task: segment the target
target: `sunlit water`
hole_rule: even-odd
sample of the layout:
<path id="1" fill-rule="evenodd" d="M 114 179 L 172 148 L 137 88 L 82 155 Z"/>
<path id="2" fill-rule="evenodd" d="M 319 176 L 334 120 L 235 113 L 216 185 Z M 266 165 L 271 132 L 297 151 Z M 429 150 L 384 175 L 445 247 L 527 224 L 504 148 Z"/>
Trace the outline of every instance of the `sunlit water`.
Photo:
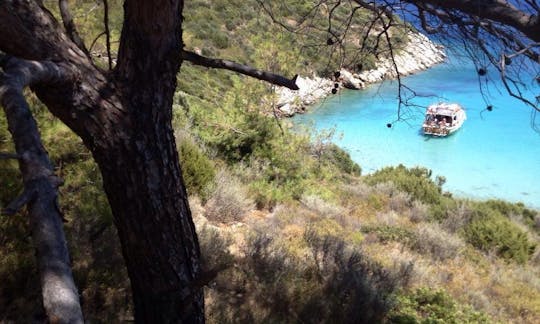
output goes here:
<path id="1" fill-rule="evenodd" d="M 490 198 L 499 198 L 514 202 L 520 201 L 531 207 L 540 208 L 540 134 L 531 127 L 532 109 L 508 95 L 497 81 L 492 81 L 487 94 L 489 102 L 493 107 L 492 111 L 485 110 L 487 105 L 479 89 L 479 79 L 472 65 L 454 61 L 437 66 L 427 71 L 403 79 L 405 84 L 421 95 L 435 94 L 465 107 L 468 117 L 460 130 L 446 138 L 434 138 L 422 136 L 420 129 L 424 116 L 424 108 L 408 108 L 404 110 L 404 121 L 395 122 L 391 128 L 387 128 L 387 123 L 395 121 L 397 117 L 397 82 L 386 82 L 361 91 L 342 90 L 339 94 L 326 99 L 308 113 L 294 117 L 296 125 L 310 124 L 317 130 L 335 128 L 337 133 L 343 135 L 334 141 L 349 152 L 354 160 L 363 168 L 363 174 L 370 173 L 385 166 L 403 164 L 407 166 L 424 166 L 432 170 L 434 175 L 443 175 L 448 180 L 443 188 L 457 196 L 483 199 Z M 436 98 L 417 97 L 412 102 L 425 106 L 440 100 Z M 532 85 L 529 94 L 540 93 L 538 85 Z"/>

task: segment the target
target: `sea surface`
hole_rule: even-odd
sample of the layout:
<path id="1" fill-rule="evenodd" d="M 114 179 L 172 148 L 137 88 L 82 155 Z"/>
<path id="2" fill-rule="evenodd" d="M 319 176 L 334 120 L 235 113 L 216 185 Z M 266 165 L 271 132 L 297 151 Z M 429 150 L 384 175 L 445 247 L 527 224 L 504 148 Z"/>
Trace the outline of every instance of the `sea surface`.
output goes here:
<path id="1" fill-rule="evenodd" d="M 536 119 L 532 109 L 506 93 L 494 70 L 488 70 L 489 82 L 486 77 L 479 77 L 474 66 L 454 56 L 449 62 L 438 65 L 426 71 L 402 79 L 403 83 L 415 91 L 417 96 L 410 101 L 423 107 L 411 107 L 401 108 L 401 117 L 398 121 L 397 81 L 389 81 L 373 85 L 362 91 L 343 90 L 312 107 L 308 113 L 293 117 L 296 126 L 308 125 L 317 131 L 335 129 L 335 142 L 350 153 L 352 158 L 361 166 L 363 174 L 371 173 L 383 167 L 401 164 L 409 167 L 421 165 L 432 170 L 434 175 L 446 176 L 447 181 L 443 188 L 456 196 L 477 199 L 499 198 L 513 202 L 522 202 L 533 208 L 540 208 L 540 131 L 534 129 L 530 123 L 540 124 L 540 115 Z M 425 137 L 421 132 L 421 125 L 424 118 L 425 106 L 438 101 L 457 102 L 465 108 L 468 117 L 460 130 L 446 138 Z M 540 94 L 540 86 L 531 82 L 527 95 Z M 480 92 L 480 83 L 484 91 Z M 487 109 L 490 104 L 493 110 Z"/>

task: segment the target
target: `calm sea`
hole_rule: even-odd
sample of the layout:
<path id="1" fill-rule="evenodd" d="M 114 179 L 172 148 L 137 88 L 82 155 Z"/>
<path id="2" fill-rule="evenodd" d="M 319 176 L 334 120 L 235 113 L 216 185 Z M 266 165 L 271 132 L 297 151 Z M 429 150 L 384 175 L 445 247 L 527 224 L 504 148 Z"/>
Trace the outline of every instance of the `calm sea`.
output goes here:
<path id="1" fill-rule="evenodd" d="M 467 119 L 460 130 L 446 138 L 434 138 L 422 136 L 420 129 L 426 108 L 403 108 L 403 121 L 394 122 L 397 118 L 397 82 L 386 82 L 371 86 L 361 91 L 343 90 L 312 108 L 309 113 L 297 116 L 293 119 L 296 124 L 313 126 L 316 130 L 335 129 L 338 136 L 334 141 L 349 152 L 354 160 L 361 166 L 364 174 L 371 173 L 385 166 L 403 164 L 407 166 L 423 166 L 432 170 L 434 175 L 446 176 L 447 181 L 443 188 L 456 196 L 480 199 L 499 198 L 514 202 L 522 202 L 531 207 L 540 208 L 540 132 L 534 130 L 531 125 L 533 118 L 532 109 L 508 95 L 498 81 L 494 71 L 487 71 L 492 80 L 483 95 L 479 90 L 479 78 L 472 64 L 453 59 L 449 62 L 439 65 L 429 70 L 403 79 L 405 84 L 416 91 L 419 96 L 411 101 L 424 106 L 441 100 L 460 103 L 466 109 Z M 528 94 L 540 93 L 539 85 L 533 85 Z M 487 105 L 493 105 L 492 112 L 486 109 Z M 436 95 L 442 98 L 421 96 Z M 393 123 L 391 128 L 386 127 L 388 123 Z M 485 102 L 484 97 L 488 98 L 489 103 Z M 486 82 L 484 77 L 481 82 Z"/>

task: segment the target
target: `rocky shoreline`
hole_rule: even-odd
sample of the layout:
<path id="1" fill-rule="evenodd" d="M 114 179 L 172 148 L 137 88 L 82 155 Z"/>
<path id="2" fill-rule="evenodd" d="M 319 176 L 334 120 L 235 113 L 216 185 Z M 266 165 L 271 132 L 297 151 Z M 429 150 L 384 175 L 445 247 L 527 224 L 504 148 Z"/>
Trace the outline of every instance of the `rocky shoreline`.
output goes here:
<path id="1" fill-rule="evenodd" d="M 300 89 L 295 91 L 284 88 L 278 90 L 278 106 L 279 114 L 285 117 L 290 117 L 297 113 L 304 113 L 308 107 L 312 105 L 321 99 L 331 94 L 337 81 L 316 76 L 308 77 L 298 76 L 297 83 Z M 411 32 L 408 36 L 409 40 L 405 48 L 400 51 L 400 54 L 395 57 L 395 62 L 401 76 L 409 75 L 429 68 L 445 61 L 446 55 L 442 46 L 434 44 L 425 35 Z M 389 79 L 395 79 L 397 75 L 391 59 L 384 59 L 377 63 L 378 68 L 376 69 L 355 73 L 342 69 L 339 74 L 338 83 L 340 87 L 351 89 L 364 89 L 367 85 Z"/>

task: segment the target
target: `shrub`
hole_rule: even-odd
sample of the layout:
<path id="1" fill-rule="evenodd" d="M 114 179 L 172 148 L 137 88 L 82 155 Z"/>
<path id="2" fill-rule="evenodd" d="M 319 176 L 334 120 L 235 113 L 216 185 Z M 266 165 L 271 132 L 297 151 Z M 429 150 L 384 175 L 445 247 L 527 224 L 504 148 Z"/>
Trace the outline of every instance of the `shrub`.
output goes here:
<path id="1" fill-rule="evenodd" d="M 279 134 L 279 129 L 273 120 L 267 117 L 262 115 L 258 112 L 247 112 L 244 117 L 236 121 L 237 125 L 226 131 L 221 132 L 215 136 L 212 140 L 217 149 L 218 153 L 222 155 L 228 162 L 237 162 L 242 160 L 246 160 L 257 151 L 259 155 L 270 156 L 272 151 L 271 141 Z"/>
<path id="2" fill-rule="evenodd" d="M 412 222 L 417 223 L 424 221 L 428 218 L 429 212 L 429 207 L 425 204 L 419 201 L 414 200 L 416 201 L 413 201 L 412 205 L 408 213 L 409 218 Z"/>
<path id="3" fill-rule="evenodd" d="M 472 220 L 464 229 L 463 234 L 467 241 L 476 247 L 486 252 L 495 251 L 501 257 L 508 260 L 512 260 L 518 263 L 526 263 L 534 253 L 536 246 L 534 243 L 529 241 L 527 234 L 511 221 L 505 217 L 497 210 L 492 209 L 488 204 L 482 203 L 478 203 L 473 207 L 472 214 Z"/>
<path id="4" fill-rule="evenodd" d="M 224 273 L 209 290 L 212 300 L 209 306 L 207 316 L 214 322 L 293 323 L 378 323 L 384 320 L 394 304 L 394 297 L 398 287 L 409 280 L 410 270 L 387 271 L 376 263 L 371 261 L 359 251 L 348 247 L 341 238 L 307 230 L 302 238 L 308 252 L 301 256 L 290 252 L 286 245 L 290 244 L 277 233 L 269 234 L 267 229 L 263 228 L 248 240 L 243 258 L 237 260 L 236 266 Z"/>
<path id="5" fill-rule="evenodd" d="M 538 212 L 527 208 L 521 203 L 512 203 L 500 200 L 489 200 L 483 203 L 494 210 L 498 211 L 505 216 L 509 218 L 516 218 L 523 221 L 526 224 L 533 228 L 535 227 L 535 219 L 540 216 Z"/>
<path id="6" fill-rule="evenodd" d="M 441 260 L 452 258 L 454 258 L 464 246 L 464 244 L 460 238 L 447 233 L 436 224 L 422 224 L 415 231 L 416 237 L 411 247 L 418 252 L 426 254 L 430 254 L 433 258 Z"/>
<path id="7" fill-rule="evenodd" d="M 253 204 L 252 200 L 248 198 L 246 192 L 240 183 L 229 175 L 222 171 L 217 177 L 216 187 L 212 193 L 206 205 L 206 215 L 209 220 L 221 222 L 239 221 L 243 219 L 244 215 L 253 208 Z"/>
<path id="8" fill-rule="evenodd" d="M 223 269 L 231 265 L 233 261 L 233 257 L 228 250 L 229 245 L 231 244 L 230 239 L 222 237 L 218 230 L 207 224 L 205 224 L 202 228 L 197 231 L 199 243 L 201 251 L 201 265 L 205 272 L 217 269 Z"/>
<path id="9" fill-rule="evenodd" d="M 378 239 L 382 242 L 395 241 L 400 242 L 405 244 L 409 244 L 414 241 L 414 233 L 409 230 L 405 228 L 395 226 L 383 225 L 381 226 L 364 226 L 361 230 L 365 233 L 372 233 L 376 234 Z"/>
<path id="10" fill-rule="evenodd" d="M 184 181 L 189 193 L 199 195 L 203 200 L 206 198 L 208 186 L 214 181 L 215 175 L 214 165 L 195 143 L 193 143 L 190 139 L 184 138 L 179 143 L 179 157 L 181 164 Z"/>
<path id="11" fill-rule="evenodd" d="M 402 165 L 395 167 L 386 167 L 366 177 L 366 182 L 373 185 L 375 184 L 387 182 L 393 182 L 399 190 L 409 193 L 413 199 L 416 199 L 428 204 L 439 204 L 442 195 L 441 192 L 442 181 L 437 184 L 431 179 L 431 170 L 419 167 L 407 168 Z"/>
<path id="12" fill-rule="evenodd" d="M 399 191 L 396 192 L 390 196 L 389 203 L 389 208 L 397 212 L 404 212 L 411 209 L 411 198 L 409 194 L 405 192 Z"/>
<path id="13" fill-rule="evenodd" d="M 330 165 L 334 166 L 339 170 L 344 173 L 354 175 L 361 175 L 361 169 L 359 165 L 351 159 L 350 154 L 336 145 L 332 143 L 327 145 L 326 145 L 321 157 L 321 162 L 330 164 Z"/>
<path id="14" fill-rule="evenodd" d="M 487 315 L 476 311 L 469 307 L 465 307 L 460 305 L 450 296 L 443 290 L 434 290 L 430 288 L 419 288 L 410 294 L 399 297 L 397 306 L 389 318 L 389 323 L 398 323 L 402 324 L 409 323 L 489 323 L 490 321 Z"/>
<path id="15" fill-rule="evenodd" d="M 472 215 L 470 204 L 464 201 L 456 201 L 452 199 L 443 199 L 443 201 L 440 205 L 432 207 L 432 214 L 435 215 L 435 211 L 438 207 L 438 216 L 435 216 L 435 219 L 439 221 L 444 228 L 453 233 L 456 233 L 464 228 L 470 223 Z"/>
<path id="16" fill-rule="evenodd" d="M 302 204 L 310 210 L 316 213 L 321 216 L 326 217 L 336 217 L 344 213 L 344 209 L 341 207 L 327 202 L 317 196 L 309 195 L 304 195 L 300 200 Z"/>

